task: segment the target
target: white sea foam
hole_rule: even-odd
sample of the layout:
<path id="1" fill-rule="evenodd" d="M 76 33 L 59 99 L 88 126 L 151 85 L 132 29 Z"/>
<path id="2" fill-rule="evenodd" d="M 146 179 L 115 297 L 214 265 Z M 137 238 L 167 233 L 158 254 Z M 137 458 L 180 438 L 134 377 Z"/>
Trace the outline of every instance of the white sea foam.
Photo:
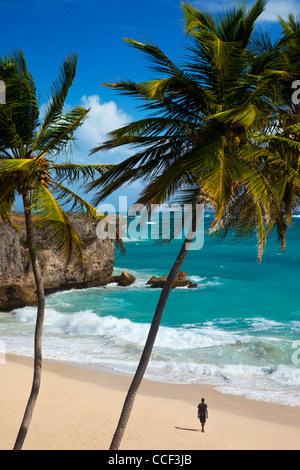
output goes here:
<path id="1" fill-rule="evenodd" d="M 237 320 L 233 319 L 208 321 L 202 324 L 189 324 L 178 326 L 161 326 L 157 338 L 150 363 L 146 373 L 147 378 L 157 380 L 182 383 L 211 383 L 225 393 L 241 395 L 260 400 L 284 403 L 294 406 L 300 406 L 300 368 L 294 366 L 290 363 L 277 365 L 270 362 L 274 354 L 282 354 L 281 361 L 284 357 L 282 351 L 291 347 L 288 341 L 279 337 L 268 336 L 268 332 L 274 329 L 279 331 L 287 325 L 258 317 L 247 319 L 248 331 L 254 331 L 255 337 L 236 327 Z M 89 309 L 71 313 L 58 312 L 58 307 L 47 306 L 45 313 L 44 342 L 43 346 L 45 358 L 97 365 L 121 372 L 134 373 L 150 327 L 149 323 L 135 322 L 125 318 L 118 318 L 113 315 L 100 315 Z M 33 337 L 36 315 L 36 309 L 32 307 L 25 307 L 6 317 L 3 327 L 0 321 L 0 340 L 4 332 L 7 353 L 26 355 L 33 355 Z M 251 362 L 253 358 L 259 362 L 255 365 Z M 59 305 L 60 293 L 56 300 Z M 284 354 L 292 354 L 292 350 Z"/>
<path id="2" fill-rule="evenodd" d="M 284 323 L 271 320 L 263 318 L 249 318 L 251 319 L 246 318 L 245 321 L 249 323 L 254 330 L 261 331 L 272 329 L 277 329 L 286 328 L 286 326 Z"/>
<path id="3" fill-rule="evenodd" d="M 291 406 L 300 406 L 299 394 L 300 380 L 300 370 L 292 366 L 281 365 L 273 367 L 236 366 L 231 365 L 224 367 L 224 371 L 227 375 L 229 379 L 228 383 L 221 384 L 218 388 L 221 392 L 242 396 L 262 401 L 285 404 Z"/>
<path id="4" fill-rule="evenodd" d="M 189 276 L 189 280 L 190 280 L 198 285 L 198 287 L 203 288 L 218 286 L 222 285 L 221 279 L 218 277 L 209 278 L 205 277 L 201 277 L 196 275 L 191 275 L 193 276 Z"/>
<path id="5" fill-rule="evenodd" d="M 108 337 L 124 341 L 142 346 L 145 341 L 151 324 L 133 322 L 126 318 L 119 319 L 111 315 L 104 316 L 100 316 L 90 310 L 81 311 L 73 314 L 66 314 L 58 313 L 55 309 L 47 307 L 45 311 L 45 324 L 46 332 L 59 333 L 72 336 L 93 336 Z M 237 336 L 207 327 L 200 328 L 195 326 L 174 328 L 174 327 L 161 326 L 156 341 L 156 347 L 173 350 L 184 350 L 199 349 L 228 344 L 234 344 L 237 340 Z M 16 311 L 16 319 L 21 322 L 34 324 L 36 317 L 36 309 L 31 307 L 26 307 Z"/>

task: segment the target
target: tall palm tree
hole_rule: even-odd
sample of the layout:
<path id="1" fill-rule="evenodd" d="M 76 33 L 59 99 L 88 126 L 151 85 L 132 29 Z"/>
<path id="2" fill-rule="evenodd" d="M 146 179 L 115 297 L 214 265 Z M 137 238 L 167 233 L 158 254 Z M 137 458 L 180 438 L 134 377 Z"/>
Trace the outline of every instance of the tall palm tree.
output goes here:
<path id="1" fill-rule="evenodd" d="M 42 337 L 45 303 L 44 288 L 41 269 L 36 251 L 35 222 L 39 223 L 46 232 L 50 242 L 54 243 L 58 251 L 66 256 L 67 263 L 73 254 L 82 259 L 81 241 L 66 213 L 63 209 L 65 203 L 70 211 L 76 210 L 94 218 L 98 218 L 98 213 L 91 205 L 70 189 L 69 184 L 76 182 L 82 177 L 84 182 L 90 177 L 94 177 L 104 170 L 105 166 L 97 165 L 92 166 L 78 165 L 69 162 L 61 163 L 56 162 L 55 157 L 66 149 L 74 137 L 74 132 L 85 121 L 88 111 L 78 105 L 65 114 L 63 109 L 68 92 L 75 76 L 77 56 L 71 55 L 65 59 L 58 77 L 53 84 L 42 120 L 39 120 L 39 109 L 34 81 L 27 68 L 24 56 L 21 51 L 16 51 L 6 57 L 0 59 L 0 79 L 4 81 L 6 88 L 6 104 L 0 106 L 0 183 L 1 187 L 0 202 L 0 217 L 8 222 L 17 195 L 21 196 L 23 201 L 27 239 L 31 263 L 37 290 L 37 314 L 34 344 L 34 372 L 31 392 L 15 444 L 14 450 L 20 450 L 25 440 L 40 387 L 42 364 Z"/>
<path id="2" fill-rule="evenodd" d="M 300 146 L 300 107 L 292 100 L 293 86 L 294 81 L 299 80 L 300 60 L 300 18 L 297 18 L 291 13 L 286 21 L 279 16 L 279 23 L 282 29 L 282 35 L 285 39 L 281 46 L 281 53 L 279 59 L 289 73 L 281 83 L 282 95 L 283 99 L 273 122 L 273 128 L 263 135 L 258 137 L 275 160 L 284 162 L 284 170 L 281 166 L 277 166 L 277 171 L 278 189 L 282 210 L 286 211 L 289 223 L 292 223 L 292 213 L 299 208 L 300 200 L 300 189 L 299 178 L 300 162 L 299 158 Z M 271 40 L 267 32 L 260 44 L 261 50 L 265 50 L 265 53 L 274 48 Z"/>
<path id="3" fill-rule="evenodd" d="M 121 81 L 108 85 L 122 93 L 140 98 L 144 109 L 149 113 L 148 117 L 129 124 L 110 133 L 107 141 L 93 149 L 92 153 L 130 144 L 138 149 L 133 155 L 107 172 L 88 186 L 88 190 L 100 189 L 94 200 L 95 205 L 125 183 L 140 179 L 145 180 L 146 185 L 138 200 L 146 205 L 162 203 L 177 195 L 178 201 L 192 203 L 195 210 L 196 204 L 208 204 L 214 208 L 214 222 L 210 231 L 224 236 L 229 228 L 235 228 L 239 237 L 255 232 L 258 238 L 258 260 L 261 260 L 267 236 L 272 228 L 276 226 L 283 247 L 288 223 L 285 211 L 281 209 L 277 186 L 271 177 L 272 171 L 280 162 L 256 137 L 268 129 L 282 100 L 278 79 L 286 77 L 285 69 L 278 68 L 280 54 L 285 43 L 285 38 L 280 39 L 269 53 L 253 52 L 254 30 L 255 22 L 264 9 L 266 1 L 259 0 L 248 10 L 244 4 L 215 18 L 208 13 L 194 8 L 188 4 L 182 4 L 186 31 L 191 40 L 187 47 L 188 53 L 185 64 L 177 66 L 157 45 L 151 42 L 145 44 L 132 40 L 126 40 L 130 45 L 146 54 L 156 72 L 163 74 L 163 78 L 145 82 Z M 161 293 L 142 355 L 125 400 L 121 415 L 110 447 L 112 451 L 119 448 L 131 411 L 135 397 L 150 359 L 165 305 L 174 280 L 187 254 L 187 245 L 185 240 Z"/>

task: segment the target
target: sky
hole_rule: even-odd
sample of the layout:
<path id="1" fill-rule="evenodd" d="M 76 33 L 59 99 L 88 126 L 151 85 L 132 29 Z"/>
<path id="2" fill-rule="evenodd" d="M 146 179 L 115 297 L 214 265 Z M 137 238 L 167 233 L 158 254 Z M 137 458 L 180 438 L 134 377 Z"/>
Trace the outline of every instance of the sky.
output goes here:
<path id="1" fill-rule="evenodd" d="M 147 63 L 140 53 L 125 43 L 124 37 L 130 38 L 143 42 L 152 39 L 174 61 L 179 63 L 185 52 L 186 37 L 183 31 L 181 0 L 23 0 L 0 0 L 0 13 L 1 29 L 0 54 L 4 55 L 16 49 L 20 49 L 24 52 L 28 68 L 32 74 L 39 93 L 41 106 L 47 102 L 49 90 L 60 69 L 61 64 L 69 53 L 78 53 L 77 74 L 66 101 L 67 108 L 79 105 L 90 108 L 89 117 L 77 132 L 76 146 L 73 150 L 72 160 L 77 163 L 117 163 L 129 156 L 129 150 L 119 149 L 111 153 L 98 153 L 89 157 L 89 150 L 104 141 L 108 132 L 141 117 L 137 101 L 129 97 L 121 96 L 101 83 L 110 83 L 120 79 L 131 79 L 138 82 L 155 78 Z M 277 13 L 285 19 L 291 11 L 296 15 L 300 15 L 300 0 L 269 0 L 266 10 L 261 16 L 256 27 L 267 30 L 274 36 L 278 36 Z M 216 14 L 225 7 L 233 6 L 232 0 L 191 0 L 190 3 L 197 8 L 206 9 L 212 14 Z M 141 188 L 141 184 L 137 183 L 126 189 L 129 205 L 134 202 Z M 246 0 L 247 6 L 251 6 L 253 1 Z M 116 205 L 117 196 L 111 200 Z"/>

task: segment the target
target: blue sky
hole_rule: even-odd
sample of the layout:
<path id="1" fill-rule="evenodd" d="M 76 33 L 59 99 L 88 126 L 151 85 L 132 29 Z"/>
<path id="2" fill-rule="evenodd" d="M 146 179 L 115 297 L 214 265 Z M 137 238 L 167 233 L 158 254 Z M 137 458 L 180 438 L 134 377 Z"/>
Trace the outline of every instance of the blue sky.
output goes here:
<path id="1" fill-rule="evenodd" d="M 123 38 L 127 37 L 142 41 L 149 39 L 154 41 L 175 61 L 179 61 L 184 53 L 185 36 L 182 30 L 181 0 L 25 0 L 21 1 L 0 0 L 1 35 L 0 54 L 4 55 L 15 49 L 22 49 L 41 96 L 41 105 L 47 101 L 47 93 L 64 59 L 70 52 L 78 53 L 78 64 L 76 77 L 67 99 L 67 105 L 71 107 L 80 104 L 91 108 L 90 117 L 77 133 L 77 145 L 78 149 L 74 148 L 73 160 L 78 162 L 103 163 L 120 161 L 128 155 L 125 151 L 119 150 L 110 155 L 99 154 L 88 158 L 88 150 L 104 140 L 107 132 L 140 117 L 136 101 L 127 97 L 121 97 L 108 88 L 101 86 L 101 82 L 112 82 L 118 79 L 131 79 L 138 81 L 154 78 L 144 59 L 139 53 L 124 42 Z M 258 24 L 259 28 L 268 29 L 272 34 L 277 35 L 276 17 L 277 13 L 286 18 L 290 11 L 300 15 L 300 0 L 269 0 L 267 8 Z M 200 8 L 207 8 L 209 12 L 216 13 L 225 6 L 230 6 L 234 2 L 222 0 L 195 0 L 190 2 Z M 131 204 L 138 193 L 138 187 L 134 187 L 127 191 Z M 246 4 L 251 6 L 253 2 L 247 0 Z"/>

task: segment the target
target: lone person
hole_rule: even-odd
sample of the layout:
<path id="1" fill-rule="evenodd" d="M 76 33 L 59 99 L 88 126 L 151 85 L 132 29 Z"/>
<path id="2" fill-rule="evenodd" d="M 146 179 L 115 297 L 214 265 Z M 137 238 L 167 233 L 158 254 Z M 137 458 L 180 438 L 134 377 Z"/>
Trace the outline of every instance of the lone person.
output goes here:
<path id="1" fill-rule="evenodd" d="M 208 408 L 204 398 L 203 399 L 202 397 L 201 402 L 198 406 L 198 415 L 197 417 L 199 418 L 202 428 L 202 432 L 204 432 L 205 422 L 206 424 L 206 419 L 208 419 Z"/>

